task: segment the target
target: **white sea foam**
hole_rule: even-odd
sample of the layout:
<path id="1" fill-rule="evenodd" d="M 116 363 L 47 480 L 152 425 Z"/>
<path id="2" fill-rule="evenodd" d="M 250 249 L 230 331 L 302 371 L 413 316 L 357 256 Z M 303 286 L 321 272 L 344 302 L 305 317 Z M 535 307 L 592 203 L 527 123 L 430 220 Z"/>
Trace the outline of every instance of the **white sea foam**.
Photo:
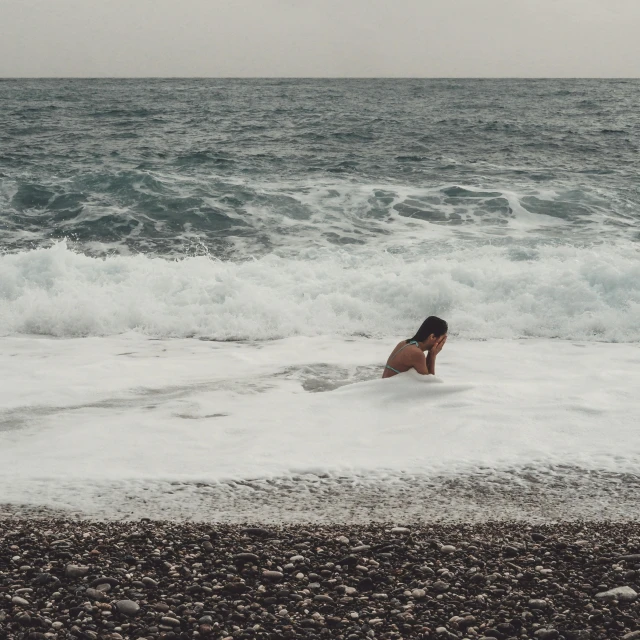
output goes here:
<path id="1" fill-rule="evenodd" d="M 640 470 L 640 400 L 634 390 L 640 385 L 640 346 L 538 340 L 482 342 L 451 340 L 439 358 L 437 379 L 410 373 L 381 381 L 381 365 L 392 345 L 387 340 L 296 338 L 257 344 L 217 343 L 193 340 L 151 340 L 135 333 L 118 337 L 59 340 L 44 338 L 3 338 L 0 359 L 0 502 L 64 507 L 109 517 L 121 512 L 125 495 L 137 504 L 134 515 L 216 517 L 195 493 L 185 512 L 184 494 L 175 487 L 218 486 L 223 482 L 254 482 L 257 496 L 277 496 L 277 479 L 303 474 L 327 475 L 362 484 L 377 482 L 390 491 L 404 478 L 491 473 L 488 487 L 507 473 L 523 478 L 539 471 L 540 488 L 555 475 L 547 470 L 572 467 L 587 473 L 601 472 L 637 474 Z M 308 391 L 336 388 L 322 393 Z"/>
<path id="2" fill-rule="evenodd" d="M 114 335 L 133 330 L 155 337 L 199 336 L 218 340 L 239 339 L 271 339 L 295 336 L 334 335 L 410 335 L 426 315 L 438 314 L 448 319 L 453 335 L 470 339 L 542 337 L 619 342 L 640 341 L 640 255 L 637 245 L 621 243 L 589 247 L 542 245 L 530 248 L 491 245 L 475 246 L 416 242 L 402 251 L 374 251 L 367 247 L 325 250 L 310 249 L 294 258 L 271 255 L 241 262 L 224 262 L 202 256 L 173 261 L 141 255 L 94 258 L 76 253 L 61 242 L 50 248 L 0 256 L 0 335 L 35 334 L 61 337 Z"/>

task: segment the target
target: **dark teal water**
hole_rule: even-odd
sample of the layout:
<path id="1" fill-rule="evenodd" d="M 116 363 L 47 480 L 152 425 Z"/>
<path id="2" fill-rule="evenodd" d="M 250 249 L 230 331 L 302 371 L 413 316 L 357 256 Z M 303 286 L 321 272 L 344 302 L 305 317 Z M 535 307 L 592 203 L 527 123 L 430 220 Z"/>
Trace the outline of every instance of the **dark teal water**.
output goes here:
<path id="1" fill-rule="evenodd" d="M 268 339 L 299 335 L 404 335 L 431 313 L 448 318 L 452 335 L 474 339 L 531 337 L 634 342 L 640 341 L 640 114 L 640 81 L 434 80 L 10 80 L 0 82 L 0 335 L 37 334 L 62 336 L 113 335 L 133 330 L 158 337 L 198 336 L 216 339 Z"/>
<path id="2" fill-rule="evenodd" d="M 0 85 L 0 250 L 13 252 L 50 244 L 52 240 L 68 238 L 76 249 L 92 255 L 135 252 L 177 256 L 206 252 L 226 259 L 296 251 L 301 246 L 374 245 L 402 228 L 402 218 L 421 220 L 424 237 L 440 237 L 444 226 L 452 237 L 509 241 L 526 227 L 527 241 L 593 242 L 622 237 L 637 242 L 640 205 L 638 152 L 640 144 L 640 81 L 611 80 L 3 80 Z"/>

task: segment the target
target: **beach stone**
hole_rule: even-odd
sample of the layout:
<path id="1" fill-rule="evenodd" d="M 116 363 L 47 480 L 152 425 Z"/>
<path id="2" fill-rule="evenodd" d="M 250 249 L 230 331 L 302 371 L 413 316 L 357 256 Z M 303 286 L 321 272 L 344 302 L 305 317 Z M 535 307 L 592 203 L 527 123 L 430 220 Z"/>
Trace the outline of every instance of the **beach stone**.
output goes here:
<path id="1" fill-rule="evenodd" d="M 416 599 L 421 599 L 425 597 L 426 597 L 426 591 L 423 589 L 416 588 L 411 591 L 411 596 Z"/>
<path id="2" fill-rule="evenodd" d="M 267 537 L 271 536 L 271 532 L 263 528 L 254 527 L 243 528 L 242 532 L 243 534 L 256 537 Z"/>
<path id="3" fill-rule="evenodd" d="M 259 558 L 256 554 L 250 553 L 241 553 L 234 556 L 234 562 L 237 564 L 245 564 L 249 563 L 256 564 L 259 562 Z"/>
<path id="4" fill-rule="evenodd" d="M 622 640 L 640 640 L 640 630 L 636 630 L 626 634 L 626 635 L 622 636 Z"/>
<path id="5" fill-rule="evenodd" d="M 93 580 L 89 583 L 91 587 L 98 588 L 103 584 L 108 584 L 112 587 L 116 587 L 120 585 L 120 581 L 118 579 L 110 577 L 103 576 L 97 578 Z"/>
<path id="6" fill-rule="evenodd" d="M 353 567 L 357 566 L 359 561 L 357 557 L 352 555 L 349 555 L 337 561 L 336 564 L 343 566 L 349 567 Z"/>
<path id="7" fill-rule="evenodd" d="M 281 580 L 284 578 L 284 574 L 282 572 L 269 570 L 265 570 L 262 574 L 264 578 L 269 579 L 267 580 L 277 581 Z"/>
<path id="8" fill-rule="evenodd" d="M 559 632 L 555 629 L 547 629 L 543 628 L 537 630 L 533 635 L 540 640 L 554 640 L 560 636 Z"/>
<path id="9" fill-rule="evenodd" d="M 496 624 L 496 628 L 499 632 L 508 636 L 512 636 L 516 635 L 517 631 L 516 627 L 512 624 L 507 622 Z M 469 624 L 475 624 L 476 620 L 473 616 L 469 616 L 472 620 Z"/>
<path id="10" fill-rule="evenodd" d="M 350 542 L 349 538 L 345 536 L 340 536 L 336 538 L 336 542 L 337 542 L 344 545 L 348 545 Z"/>
<path id="11" fill-rule="evenodd" d="M 616 557 L 616 561 L 624 561 L 630 563 L 640 563 L 640 554 L 626 554 L 628 555 L 623 555 Z"/>
<path id="12" fill-rule="evenodd" d="M 334 603 L 334 601 L 330 596 L 321 594 L 319 594 L 314 596 L 314 601 L 323 603 L 332 604 Z"/>
<path id="13" fill-rule="evenodd" d="M 86 589 L 85 594 L 90 598 L 96 600 L 102 600 L 106 598 L 104 592 L 93 588 L 90 588 Z"/>
<path id="14" fill-rule="evenodd" d="M 87 575 L 89 571 L 89 567 L 71 564 L 68 564 L 65 569 L 65 576 L 69 578 L 76 579 L 81 578 Z"/>
<path id="15" fill-rule="evenodd" d="M 31 624 L 32 619 L 30 615 L 25 612 L 20 614 L 15 617 L 15 618 L 18 622 L 24 626 L 27 626 Z"/>
<path id="16" fill-rule="evenodd" d="M 540 610 L 545 609 L 548 607 L 548 603 L 544 600 L 540 599 L 532 599 L 528 601 L 528 606 L 533 609 L 538 609 Z"/>
<path id="17" fill-rule="evenodd" d="M 158 582 L 152 578 L 146 576 L 144 577 L 143 577 L 141 581 L 144 586 L 148 588 L 155 588 L 158 586 Z"/>
<path id="18" fill-rule="evenodd" d="M 451 554 L 455 552 L 456 551 L 456 547 L 452 545 L 442 545 L 444 546 L 440 547 L 440 552 L 446 554 Z"/>
<path id="19" fill-rule="evenodd" d="M 436 592 L 443 593 L 449 589 L 450 585 L 443 581 L 439 580 L 435 582 L 434 581 L 433 587 Z"/>
<path id="20" fill-rule="evenodd" d="M 391 533 L 400 534 L 405 534 L 410 533 L 410 529 L 405 527 L 394 527 L 391 529 Z"/>
<path id="21" fill-rule="evenodd" d="M 638 596 L 637 592 L 629 586 L 622 586 L 602 592 L 596 594 L 596 598 L 601 600 L 612 601 L 617 600 L 619 601 L 632 602 L 636 600 Z"/>
<path id="22" fill-rule="evenodd" d="M 14 596 L 11 600 L 12 603 L 24 607 L 28 607 L 30 604 L 27 600 L 23 598 L 18 596 Z"/>
<path id="23" fill-rule="evenodd" d="M 165 625 L 172 626 L 180 626 L 181 622 L 177 619 L 167 616 L 165 616 L 161 618 L 161 623 Z"/>
<path id="24" fill-rule="evenodd" d="M 131 600 L 127 600 L 123 600 L 117 601 L 115 605 L 117 610 L 122 614 L 128 616 L 133 616 L 139 611 L 140 607 L 137 603 Z"/>
<path id="25" fill-rule="evenodd" d="M 362 578 L 357 585 L 357 590 L 363 592 L 372 591 L 374 587 L 374 583 L 371 577 L 366 577 Z M 346 588 L 350 590 L 350 587 Z M 355 588 L 354 591 L 355 593 Z"/>

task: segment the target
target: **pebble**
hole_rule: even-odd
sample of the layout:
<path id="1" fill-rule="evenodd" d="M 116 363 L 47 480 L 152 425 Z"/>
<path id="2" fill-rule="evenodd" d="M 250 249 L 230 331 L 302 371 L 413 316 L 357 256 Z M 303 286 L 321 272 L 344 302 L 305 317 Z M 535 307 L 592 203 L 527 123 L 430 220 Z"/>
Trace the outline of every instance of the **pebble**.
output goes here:
<path id="1" fill-rule="evenodd" d="M 85 576 L 89 573 L 89 567 L 85 566 L 81 566 L 72 564 L 68 564 L 65 569 L 65 576 L 69 578 L 76 579 L 81 578 Z"/>
<path id="2" fill-rule="evenodd" d="M 250 563 L 255 564 L 259 563 L 259 558 L 256 554 L 250 553 L 242 553 L 234 555 L 234 561 L 239 564 L 245 564 Z"/>
<path id="3" fill-rule="evenodd" d="M 126 599 L 124 600 L 117 601 L 115 605 L 117 610 L 122 614 L 128 616 L 133 616 L 139 611 L 140 607 L 136 602 Z"/>
<path id="4" fill-rule="evenodd" d="M 533 609 L 538 609 L 540 610 L 545 609 L 548 607 L 548 603 L 544 600 L 540 599 L 531 599 L 528 603 L 529 607 Z"/>
<path id="5" fill-rule="evenodd" d="M 638 593 L 630 587 L 626 586 L 622 586 L 602 592 L 596 594 L 596 598 L 609 601 L 615 601 L 615 600 L 627 602 L 632 602 L 636 600 L 638 596 Z"/>
<path id="6" fill-rule="evenodd" d="M 629 554 L 625 555 L 617 556 L 616 561 L 624 561 L 628 563 L 640 563 L 640 554 Z"/>
<path id="7" fill-rule="evenodd" d="M 110 585 L 111 587 L 115 587 L 119 586 L 120 582 L 119 580 L 111 577 L 102 576 L 91 581 L 89 586 L 99 589 L 101 585 L 106 584 Z"/>
<path id="8" fill-rule="evenodd" d="M 245 535 L 257 537 L 264 537 L 262 538 L 270 537 L 271 533 L 267 530 L 263 528 L 255 527 L 249 527 L 242 530 Z"/>
<path id="9" fill-rule="evenodd" d="M 27 600 L 23 598 L 18 596 L 14 596 L 11 600 L 12 603 L 24 607 L 28 607 L 30 604 Z"/>
<path id="10" fill-rule="evenodd" d="M 433 587 L 436 592 L 443 593 L 449 589 L 450 585 L 447 583 L 443 581 L 437 580 L 439 581 L 434 582 Z"/>
<path id="11" fill-rule="evenodd" d="M 314 596 L 314 601 L 319 602 L 330 604 L 334 604 L 334 600 L 330 597 L 331 596 L 320 594 Z"/>
<path id="12" fill-rule="evenodd" d="M 279 581 L 283 579 L 284 578 L 284 574 L 282 572 L 269 570 L 265 570 L 262 574 L 264 578 L 274 581 Z"/>

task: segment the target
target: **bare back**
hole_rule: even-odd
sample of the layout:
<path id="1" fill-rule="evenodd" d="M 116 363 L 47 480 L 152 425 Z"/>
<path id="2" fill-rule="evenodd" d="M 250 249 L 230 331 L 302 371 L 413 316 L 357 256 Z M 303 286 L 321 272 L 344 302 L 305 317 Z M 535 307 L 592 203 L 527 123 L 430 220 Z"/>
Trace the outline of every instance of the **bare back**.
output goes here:
<path id="1" fill-rule="evenodd" d="M 384 369 L 382 377 L 387 378 L 396 375 L 396 371 L 402 373 L 407 371 L 412 368 L 416 368 L 421 374 L 424 367 L 424 373 L 427 373 L 426 369 L 425 356 L 421 349 L 414 344 L 409 344 L 404 340 L 396 345 L 391 354 Z M 387 366 L 391 367 L 397 371 L 390 370 Z"/>

